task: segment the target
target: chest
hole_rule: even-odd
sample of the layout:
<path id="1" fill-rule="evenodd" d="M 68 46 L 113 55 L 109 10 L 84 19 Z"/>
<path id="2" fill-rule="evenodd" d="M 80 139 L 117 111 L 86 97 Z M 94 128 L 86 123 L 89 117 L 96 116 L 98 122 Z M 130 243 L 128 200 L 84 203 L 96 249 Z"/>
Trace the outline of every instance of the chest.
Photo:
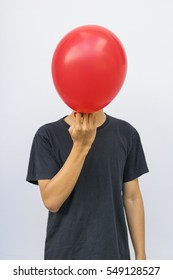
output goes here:
<path id="1" fill-rule="evenodd" d="M 99 131 L 85 160 L 84 167 L 88 169 L 101 169 L 103 170 L 108 168 L 113 170 L 118 169 L 123 169 L 126 160 L 128 149 L 128 143 L 126 138 L 119 134 L 112 131 L 111 133 L 107 134 Z M 57 137 L 57 141 L 54 147 L 54 151 L 56 159 L 60 166 L 64 166 L 63 165 L 71 151 L 73 144 L 71 137 L 69 133 L 60 138 Z"/>

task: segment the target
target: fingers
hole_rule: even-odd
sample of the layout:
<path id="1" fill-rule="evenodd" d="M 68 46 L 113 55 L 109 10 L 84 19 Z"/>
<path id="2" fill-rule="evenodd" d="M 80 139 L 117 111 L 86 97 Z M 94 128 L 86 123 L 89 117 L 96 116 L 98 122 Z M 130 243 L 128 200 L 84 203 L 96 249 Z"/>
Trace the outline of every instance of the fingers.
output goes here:
<path id="1" fill-rule="evenodd" d="M 81 127 L 81 126 L 83 115 L 82 113 L 78 113 L 77 111 L 75 121 L 75 126 L 77 127 Z"/>
<path id="2" fill-rule="evenodd" d="M 87 129 L 89 124 L 88 121 L 88 114 L 83 114 L 83 128 L 86 129 Z"/>
<path id="3" fill-rule="evenodd" d="M 96 125 L 96 121 L 94 113 L 84 114 L 86 113 L 78 113 L 77 111 L 75 119 L 75 126 L 79 128 L 79 127 L 83 126 L 83 128 L 87 129 L 89 127 L 95 127 Z"/>
<path id="4" fill-rule="evenodd" d="M 89 124 L 91 127 L 95 127 L 96 125 L 96 121 L 95 116 L 92 112 L 90 115 L 89 113 L 89 116 L 88 120 Z"/>

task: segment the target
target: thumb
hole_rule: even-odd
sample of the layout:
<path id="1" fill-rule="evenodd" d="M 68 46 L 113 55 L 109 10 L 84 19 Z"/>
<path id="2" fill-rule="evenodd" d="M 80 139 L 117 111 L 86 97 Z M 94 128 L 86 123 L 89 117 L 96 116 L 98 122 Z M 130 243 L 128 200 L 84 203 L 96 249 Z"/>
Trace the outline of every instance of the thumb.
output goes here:
<path id="1" fill-rule="evenodd" d="M 70 134 L 71 134 L 74 128 L 74 124 L 73 126 L 72 124 L 68 130 Z"/>

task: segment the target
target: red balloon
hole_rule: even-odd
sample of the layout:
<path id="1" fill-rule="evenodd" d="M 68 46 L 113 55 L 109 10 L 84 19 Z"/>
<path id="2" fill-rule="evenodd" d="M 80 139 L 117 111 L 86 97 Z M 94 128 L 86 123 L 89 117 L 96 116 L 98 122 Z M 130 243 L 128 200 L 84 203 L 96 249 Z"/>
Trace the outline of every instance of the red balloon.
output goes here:
<path id="1" fill-rule="evenodd" d="M 115 34 L 106 28 L 95 25 L 87 25 L 76 28 L 63 37 L 56 48 L 52 60 L 52 75 L 55 86 L 60 96 L 69 107 L 78 112 L 89 113 L 97 111 L 103 108 L 113 100 L 122 86 L 125 79 L 127 68 L 127 61 L 125 51 L 120 41 Z"/>

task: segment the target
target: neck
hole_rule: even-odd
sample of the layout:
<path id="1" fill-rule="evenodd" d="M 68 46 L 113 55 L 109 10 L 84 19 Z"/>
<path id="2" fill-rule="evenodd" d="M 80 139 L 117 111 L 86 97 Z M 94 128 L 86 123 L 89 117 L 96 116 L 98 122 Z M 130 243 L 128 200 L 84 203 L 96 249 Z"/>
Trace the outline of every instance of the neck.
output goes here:
<path id="1" fill-rule="evenodd" d="M 102 109 L 98 111 L 93 113 L 96 119 L 96 123 L 98 127 L 99 126 L 103 124 L 106 119 L 106 115 L 104 114 L 103 109 Z"/>
<path id="2" fill-rule="evenodd" d="M 96 119 L 96 123 L 97 127 L 98 127 L 104 123 L 106 119 L 106 115 L 104 114 L 103 109 L 100 110 L 92 113 L 94 114 Z M 75 119 L 74 115 L 75 111 L 72 111 L 70 115 L 65 118 L 65 121 L 69 124 L 71 125 L 74 121 Z"/>

